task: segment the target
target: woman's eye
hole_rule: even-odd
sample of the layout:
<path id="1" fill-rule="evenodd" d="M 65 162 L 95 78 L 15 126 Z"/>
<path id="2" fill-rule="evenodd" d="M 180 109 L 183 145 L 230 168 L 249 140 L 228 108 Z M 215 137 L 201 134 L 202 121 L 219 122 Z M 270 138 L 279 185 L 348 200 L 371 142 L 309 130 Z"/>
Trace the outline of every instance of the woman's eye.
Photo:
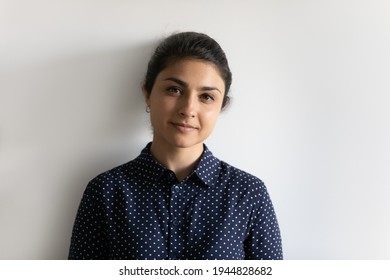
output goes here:
<path id="1" fill-rule="evenodd" d="M 214 101 L 214 99 L 211 95 L 207 94 L 202 94 L 201 97 L 202 100 L 206 102 L 210 102 Z"/>
<path id="2" fill-rule="evenodd" d="M 167 91 L 168 93 L 177 95 L 182 93 L 180 89 L 175 87 L 171 87 L 167 89 Z"/>

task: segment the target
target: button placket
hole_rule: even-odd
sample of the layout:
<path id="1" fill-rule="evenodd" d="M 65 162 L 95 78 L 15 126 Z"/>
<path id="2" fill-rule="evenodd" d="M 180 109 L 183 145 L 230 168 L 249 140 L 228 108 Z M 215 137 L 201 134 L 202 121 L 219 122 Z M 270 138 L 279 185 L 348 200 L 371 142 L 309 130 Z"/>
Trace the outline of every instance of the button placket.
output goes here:
<path id="1" fill-rule="evenodd" d="M 178 226 L 180 224 L 179 217 L 177 216 L 181 215 L 178 213 L 178 209 L 175 208 L 177 207 L 174 207 L 180 198 L 179 199 L 180 193 L 180 189 L 181 189 L 179 185 L 176 184 L 172 186 L 172 195 L 171 200 L 172 210 L 171 208 L 172 214 L 172 223 L 174 226 Z"/>
<path id="2" fill-rule="evenodd" d="M 170 229 L 171 227 L 170 234 L 170 240 L 171 240 L 170 244 L 169 257 L 175 260 L 182 251 L 182 246 L 183 246 L 181 238 L 180 230 L 182 215 L 180 212 L 182 200 L 181 197 L 181 191 L 182 189 L 180 183 L 172 184 L 171 191 L 170 210 L 171 218 Z"/>

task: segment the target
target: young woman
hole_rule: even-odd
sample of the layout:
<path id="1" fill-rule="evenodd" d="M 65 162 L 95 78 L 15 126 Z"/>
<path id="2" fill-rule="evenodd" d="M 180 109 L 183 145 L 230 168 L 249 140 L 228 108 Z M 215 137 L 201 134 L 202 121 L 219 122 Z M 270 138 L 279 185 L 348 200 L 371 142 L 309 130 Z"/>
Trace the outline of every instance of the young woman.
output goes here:
<path id="1" fill-rule="evenodd" d="M 185 32 L 170 36 L 160 43 L 150 60 L 143 87 L 147 111 L 150 115 L 153 132 L 153 139 L 134 160 L 99 175 L 88 184 L 78 211 L 71 240 L 69 259 L 282 259 L 281 237 L 275 213 L 265 186 L 261 180 L 214 157 L 204 142 L 212 131 L 221 111 L 229 101 L 228 94 L 232 77 L 225 54 L 217 42 L 207 35 L 193 32 Z"/>

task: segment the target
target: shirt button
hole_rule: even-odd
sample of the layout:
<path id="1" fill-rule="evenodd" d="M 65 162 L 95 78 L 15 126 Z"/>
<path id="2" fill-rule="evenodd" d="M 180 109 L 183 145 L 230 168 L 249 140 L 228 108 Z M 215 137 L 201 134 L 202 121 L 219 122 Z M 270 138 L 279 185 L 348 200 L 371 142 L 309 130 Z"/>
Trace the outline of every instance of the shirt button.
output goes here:
<path id="1" fill-rule="evenodd" d="M 172 221 L 174 222 L 172 222 L 174 226 L 178 226 L 179 225 L 179 221 L 176 219 L 174 220 Z"/>
<path id="2" fill-rule="evenodd" d="M 175 193 L 179 192 L 180 188 L 179 186 L 175 186 L 174 188 L 174 192 L 177 192 Z"/>

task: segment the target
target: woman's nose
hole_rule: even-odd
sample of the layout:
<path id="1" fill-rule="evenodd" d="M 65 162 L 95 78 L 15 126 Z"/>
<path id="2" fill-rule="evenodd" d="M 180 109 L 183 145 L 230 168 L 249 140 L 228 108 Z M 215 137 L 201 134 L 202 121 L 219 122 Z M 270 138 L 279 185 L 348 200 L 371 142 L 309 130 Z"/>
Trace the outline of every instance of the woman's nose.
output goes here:
<path id="1" fill-rule="evenodd" d="M 190 118 L 192 118 L 196 116 L 197 105 L 196 104 L 196 99 L 192 96 L 188 96 L 184 98 L 184 95 L 183 98 L 181 101 L 180 107 L 178 113 L 179 111 L 180 116 Z"/>

